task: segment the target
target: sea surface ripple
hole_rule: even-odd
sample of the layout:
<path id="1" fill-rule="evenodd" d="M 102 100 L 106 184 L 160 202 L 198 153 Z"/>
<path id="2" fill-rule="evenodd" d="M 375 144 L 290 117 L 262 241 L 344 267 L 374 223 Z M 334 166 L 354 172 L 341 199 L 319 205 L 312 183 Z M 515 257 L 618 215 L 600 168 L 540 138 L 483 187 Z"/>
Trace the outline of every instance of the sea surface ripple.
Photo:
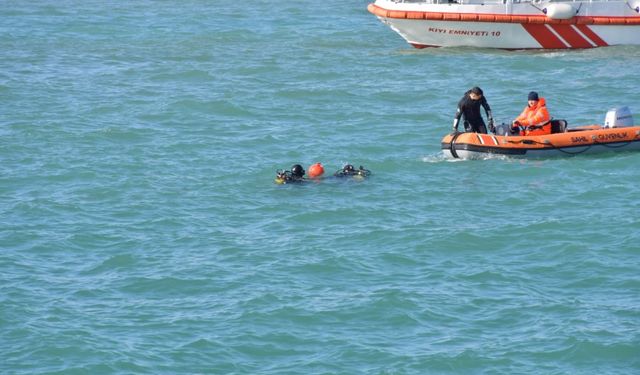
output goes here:
<path id="1" fill-rule="evenodd" d="M 0 250 L 0 374 L 193 373 L 238 374 L 640 374 L 640 222 L 639 209 L 640 153 L 623 153 L 525 161 L 502 158 L 452 162 L 441 156 L 440 139 L 449 131 L 457 102 L 470 86 L 482 86 L 498 122 L 508 122 L 522 110 L 531 89 L 546 97 L 552 115 L 573 125 L 601 123 L 609 108 L 628 104 L 639 122 L 638 47 L 615 47 L 575 51 L 513 52 L 460 48 L 415 50 L 365 10 L 368 1 L 229 2 L 196 0 L 115 2 L 110 1 L 5 1 L 0 12 Z M 330 174 L 346 163 L 365 166 L 374 173 L 363 182 L 329 180 L 297 186 L 273 184 L 275 169 L 320 161 Z"/>

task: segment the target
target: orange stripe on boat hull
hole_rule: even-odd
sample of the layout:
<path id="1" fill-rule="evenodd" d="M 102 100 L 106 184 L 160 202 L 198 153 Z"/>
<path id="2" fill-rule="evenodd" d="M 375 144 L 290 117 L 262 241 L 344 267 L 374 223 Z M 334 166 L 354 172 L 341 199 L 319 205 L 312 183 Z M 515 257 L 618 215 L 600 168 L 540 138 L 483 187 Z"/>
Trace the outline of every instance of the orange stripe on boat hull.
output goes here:
<path id="1" fill-rule="evenodd" d="M 550 27 L 555 31 L 573 48 L 589 48 L 593 47 L 595 43 L 593 44 L 586 39 L 576 31 L 572 25 L 568 25 L 551 25 Z"/>
<path id="2" fill-rule="evenodd" d="M 598 46 L 600 47 L 604 46 L 608 46 L 608 44 L 590 29 L 589 26 L 580 24 L 582 25 L 576 25 L 576 28 L 581 31 L 581 32 Z"/>
<path id="3" fill-rule="evenodd" d="M 457 13 L 453 12 L 447 13 L 433 12 L 403 11 L 388 10 L 372 3 L 367 8 L 369 12 L 377 16 L 386 18 L 409 19 L 419 19 L 438 20 L 442 19 L 450 21 L 475 22 L 511 23 L 550 24 L 586 24 L 609 25 L 640 25 L 640 16 L 624 17 L 584 16 L 576 16 L 566 20 L 552 19 L 543 15 L 514 15 L 494 14 L 472 13 Z"/>
<path id="4" fill-rule="evenodd" d="M 543 48 L 548 49 L 564 49 L 569 47 L 555 35 L 546 25 L 542 24 L 522 24 L 522 26 Z"/>

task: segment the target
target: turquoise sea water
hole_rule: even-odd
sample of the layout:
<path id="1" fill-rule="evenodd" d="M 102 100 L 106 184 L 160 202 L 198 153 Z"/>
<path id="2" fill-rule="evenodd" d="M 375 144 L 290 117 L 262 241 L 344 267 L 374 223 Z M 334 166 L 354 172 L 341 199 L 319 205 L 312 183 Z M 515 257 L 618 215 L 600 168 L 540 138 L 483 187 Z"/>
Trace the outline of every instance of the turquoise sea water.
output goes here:
<path id="1" fill-rule="evenodd" d="M 0 374 L 47 373 L 376 374 L 640 374 L 640 202 L 640 152 L 529 161 L 510 160 L 446 161 L 440 153 L 440 138 L 449 131 L 456 104 L 465 90 L 477 84 L 483 88 L 499 123 L 519 114 L 531 89 L 546 97 L 553 117 L 567 119 L 570 125 L 600 123 L 609 108 L 628 104 L 640 123 L 637 47 L 616 47 L 581 51 L 511 52 L 472 49 L 414 49 L 366 11 L 367 1 L 228 2 L 195 0 L 182 2 L 6 1 L 0 9 L 0 304 Z M 298 186 L 273 184 L 275 169 L 319 161 L 331 172 L 349 162 L 372 169 L 373 177 L 361 183 L 329 181 Z"/>

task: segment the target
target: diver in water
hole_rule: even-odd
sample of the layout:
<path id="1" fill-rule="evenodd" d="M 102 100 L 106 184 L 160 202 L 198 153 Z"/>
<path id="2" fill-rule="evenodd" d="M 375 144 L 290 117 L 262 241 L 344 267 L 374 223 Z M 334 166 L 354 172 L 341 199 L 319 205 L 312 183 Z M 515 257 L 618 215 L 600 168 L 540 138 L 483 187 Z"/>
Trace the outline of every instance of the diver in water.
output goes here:
<path id="1" fill-rule="evenodd" d="M 313 181 L 318 182 L 322 180 L 322 176 L 324 173 L 324 168 L 321 163 L 315 163 L 309 167 L 309 178 L 305 178 L 305 169 L 299 164 L 294 164 L 291 168 L 291 170 L 277 170 L 276 174 L 275 183 L 278 184 L 304 183 Z M 362 180 L 371 175 L 371 171 L 368 170 L 361 166 L 356 170 L 353 165 L 348 164 L 333 174 L 333 178 L 350 178 L 354 180 Z"/>
<path id="2" fill-rule="evenodd" d="M 338 178 L 348 177 L 352 177 L 356 179 L 363 179 L 370 176 L 371 172 L 361 166 L 356 170 L 352 164 L 346 164 L 342 169 L 335 172 L 333 177 L 340 177 Z"/>
<path id="3" fill-rule="evenodd" d="M 280 170 L 277 171 L 275 181 L 277 184 L 300 183 L 307 181 L 304 177 L 305 171 L 300 164 L 294 164 L 289 172 L 287 169 L 286 171 Z"/>

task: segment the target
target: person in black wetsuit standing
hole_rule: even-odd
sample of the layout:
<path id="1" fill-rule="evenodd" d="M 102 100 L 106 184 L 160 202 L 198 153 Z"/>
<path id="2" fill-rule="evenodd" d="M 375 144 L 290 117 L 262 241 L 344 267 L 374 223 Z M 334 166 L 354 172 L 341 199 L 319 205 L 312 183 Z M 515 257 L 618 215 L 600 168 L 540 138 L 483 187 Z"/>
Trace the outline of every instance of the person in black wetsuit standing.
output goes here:
<path id="1" fill-rule="evenodd" d="M 484 107 L 487 117 L 490 131 L 493 132 L 495 131 L 494 123 L 490 107 L 487 102 L 482 90 L 478 87 L 474 87 L 466 92 L 459 102 L 453 123 L 453 131 L 457 133 L 459 121 L 462 115 L 464 119 L 463 123 L 465 132 L 487 133 L 487 128 L 480 113 L 480 106 Z"/>

